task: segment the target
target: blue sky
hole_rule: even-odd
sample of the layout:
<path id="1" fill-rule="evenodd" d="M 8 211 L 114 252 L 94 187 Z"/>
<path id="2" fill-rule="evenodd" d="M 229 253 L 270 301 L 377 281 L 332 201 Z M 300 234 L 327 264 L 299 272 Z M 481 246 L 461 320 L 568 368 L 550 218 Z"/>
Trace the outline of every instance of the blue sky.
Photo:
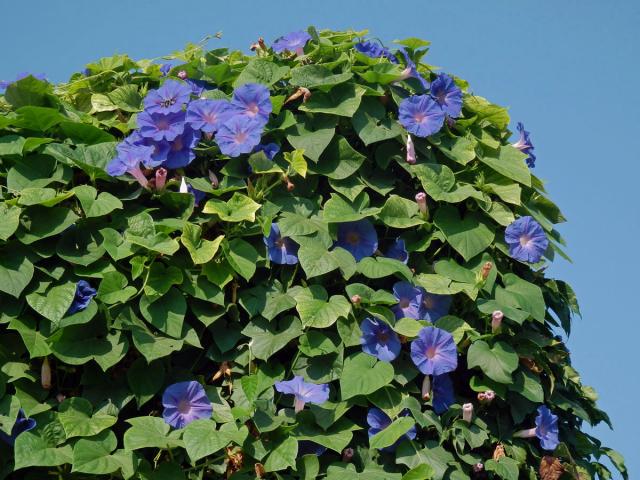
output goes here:
<path id="1" fill-rule="evenodd" d="M 116 53 L 128 53 L 135 58 L 155 58 L 221 30 L 224 38 L 211 44 L 245 49 L 260 35 L 270 40 L 284 33 L 313 24 L 320 28 L 366 28 L 386 42 L 413 35 L 433 41 L 427 61 L 470 81 L 473 91 L 511 109 L 512 122 L 523 121 L 532 133 L 538 159 L 536 174 L 547 181 L 548 190 L 570 221 L 559 228 L 567 240 L 574 263 L 559 261 L 550 273 L 573 284 L 581 303 L 584 318 L 576 320 L 569 343 L 575 368 L 581 372 L 583 381 L 599 390 L 601 407 L 610 413 L 616 431 L 600 427 L 595 430 L 605 443 L 625 454 L 632 478 L 640 473 L 640 461 L 635 436 L 640 425 L 636 402 L 640 394 L 640 376 L 635 369 L 638 347 L 637 282 L 640 266 L 636 249 L 640 233 L 640 216 L 635 195 L 640 174 L 640 155 L 636 149 L 640 128 L 638 79 L 640 75 L 640 2 L 634 0 L 597 1 L 593 0 L 459 0 L 455 1 L 409 0 L 228 1 L 111 0 L 107 3 L 82 0 L 34 0 L 4 4 L 0 43 L 3 47 L 0 79 L 11 79 L 20 71 L 45 72 L 52 81 L 61 81 L 90 61 Z"/>

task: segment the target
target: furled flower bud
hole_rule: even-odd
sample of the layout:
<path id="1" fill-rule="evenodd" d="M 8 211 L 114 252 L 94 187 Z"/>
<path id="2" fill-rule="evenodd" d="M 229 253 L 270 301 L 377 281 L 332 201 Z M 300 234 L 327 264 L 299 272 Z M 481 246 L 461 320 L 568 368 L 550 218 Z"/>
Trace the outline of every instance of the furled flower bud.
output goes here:
<path id="1" fill-rule="evenodd" d="M 502 311 L 498 310 L 497 310 L 492 313 L 491 325 L 493 333 L 497 333 L 500 329 L 502 324 L 502 322 L 504 315 Z"/>
<path id="2" fill-rule="evenodd" d="M 41 370 L 41 385 L 43 389 L 47 390 L 51 389 L 52 384 L 52 380 L 51 369 L 48 357 L 45 356 L 42 363 Z"/>
<path id="3" fill-rule="evenodd" d="M 482 267 L 481 274 L 483 281 L 487 279 L 493 266 L 492 262 L 486 261 Z"/>
<path id="4" fill-rule="evenodd" d="M 427 198 L 426 193 L 422 192 L 419 192 L 415 197 L 419 209 L 422 214 L 425 215 L 427 214 L 427 204 L 426 200 Z"/>
<path id="5" fill-rule="evenodd" d="M 422 399 L 425 401 L 429 401 L 430 400 L 431 390 L 431 386 L 430 377 L 429 375 L 425 375 L 422 385 L 421 392 Z"/>
<path id="6" fill-rule="evenodd" d="M 356 305 L 359 305 L 361 302 L 361 296 L 356 294 L 351 297 L 351 302 Z"/>
<path id="7" fill-rule="evenodd" d="M 342 461 L 346 463 L 352 462 L 351 461 L 355 453 L 353 448 L 345 448 L 342 453 Z"/>
<path id="8" fill-rule="evenodd" d="M 155 173 L 155 187 L 157 191 L 160 191 L 164 189 L 166 182 L 167 175 L 167 171 L 165 168 L 161 167 L 161 168 L 157 169 Z"/>
<path id="9" fill-rule="evenodd" d="M 184 70 L 180 70 L 177 75 L 180 79 L 184 80 L 188 78 L 188 75 L 186 71 Z"/>
<path id="10" fill-rule="evenodd" d="M 473 416 L 474 408 L 473 404 L 469 403 L 465 403 L 462 407 L 463 413 L 463 420 L 469 424 L 472 420 Z"/>
<path id="11" fill-rule="evenodd" d="M 406 150 L 406 161 L 407 163 L 412 165 L 416 163 L 416 157 L 415 148 L 411 135 L 407 135 Z"/>
<path id="12" fill-rule="evenodd" d="M 189 193 L 188 186 L 184 177 L 183 178 L 182 176 L 180 185 L 179 190 L 180 193 Z"/>
<path id="13" fill-rule="evenodd" d="M 219 186 L 219 181 L 216 175 L 213 171 L 209 170 L 208 173 L 209 178 L 213 189 L 217 189 Z"/>

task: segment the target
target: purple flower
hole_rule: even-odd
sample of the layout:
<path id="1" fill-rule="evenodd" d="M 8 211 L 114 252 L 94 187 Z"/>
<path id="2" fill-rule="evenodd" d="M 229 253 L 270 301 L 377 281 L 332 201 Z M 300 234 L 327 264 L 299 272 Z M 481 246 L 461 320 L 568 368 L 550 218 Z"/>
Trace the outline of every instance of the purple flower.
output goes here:
<path id="1" fill-rule="evenodd" d="M 170 144 L 166 159 L 163 165 L 164 167 L 174 169 L 184 167 L 190 164 L 195 157 L 195 152 L 193 150 L 200 140 L 200 132 L 195 130 L 188 126 L 185 126 L 183 133 L 175 138 Z"/>
<path id="2" fill-rule="evenodd" d="M 288 237 L 282 237 L 279 228 L 276 223 L 272 223 L 269 236 L 263 238 L 265 245 L 267 246 L 268 256 L 271 262 L 278 264 L 284 264 L 291 265 L 298 263 L 297 251 L 300 246 Z"/>
<path id="3" fill-rule="evenodd" d="M 213 133 L 218 130 L 219 126 L 230 116 L 230 105 L 228 101 L 224 100 L 219 100 L 199 99 L 191 102 L 187 107 L 186 122 L 190 124 L 193 129 L 202 131 L 206 133 Z"/>
<path id="4" fill-rule="evenodd" d="M 351 253 L 357 261 L 374 254 L 378 248 L 378 241 L 377 234 L 374 227 L 370 221 L 366 219 L 362 219 L 357 221 L 342 223 L 338 224 L 337 237 L 336 245 L 345 249 Z"/>
<path id="5" fill-rule="evenodd" d="M 328 400 L 329 394 L 329 386 L 326 384 L 314 384 L 305 382 L 301 376 L 294 376 L 293 380 L 276 382 L 275 389 L 281 393 L 294 395 L 294 408 L 296 413 L 302 410 L 306 403 L 322 404 Z"/>
<path id="6" fill-rule="evenodd" d="M 449 409 L 449 407 L 455 403 L 455 398 L 452 381 L 449 374 L 442 374 L 440 375 L 434 375 L 432 383 L 432 402 L 433 408 L 436 414 L 440 415 Z"/>
<path id="7" fill-rule="evenodd" d="M 181 182 L 179 189 L 179 193 L 186 193 L 191 194 L 194 198 L 194 204 L 196 207 L 199 206 L 200 202 L 205 199 L 206 193 L 196 189 L 186 182 L 185 177 L 182 177 Z"/>
<path id="8" fill-rule="evenodd" d="M 147 111 L 143 111 L 137 115 L 137 122 L 139 129 L 139 134 L 143 137 L 152 139 L 156 141 L 166 140 L 170 141 L 174 140 L 177 136 L 182 134 L 185 128 L 185 112 L 179 112 L 166 114 L 158 113 L 151 113 Z"/>
<path id="9" fill-rule="evenodd" d="M 195 381 L 186 381 L 173 384 L 166 388 L 162 397 L 162 403 L 164 407 L 163 418 L 165 422 L 175 428 L 180 429 L 197 419 L 206 419 L 211 417 L 212 413 L 212 406 L 202 385 Z"/>
<path id="10" fill-rule="evenodd" d="M 191 95 L 191 88 L 184 83 L 176 80 L 169 79 L 165 81 L 159 89 L 155 90 L 150 90 L 144 100 L 145 111 L 149 113 L 161 113 L 163 114 L 181 112 L 184 104 L 189 102 Z"/>
<path id="11" fill-rule="evenodd" d="M 168 63 L 167 63 L 160 65 L 160 71 L 162 75 L 163 76 L 167 76 L 172 68 L 172 65 Z"/>
<path id="12" fill-rule="evenodd" d="M 538 408 L 538 414 L 535 420 L 536 426 L 535 431 L 535 435 L 540 439 L 541 447 L 546 450 L 555 450 L 559 443 L 558 416 L 554 415 L 544 404 Z"/>
<path id="13" fill-rule="evenodd" d="M 210 87 L 209 83 L 203 80 L 197 79 L 186 79 L 185 82 L 191 89 L 191 94 L 199 98 L 209 86 Z"/>
<path id="14" fill-rule="evenodd" d="M 426 292 L 420 287 L 416 287 L 408 282 L 405 281 L 401 282 L 396 282 L 393 286 L 393 293 L 399 304 L 393 306 L 392 309 L 397 319 L 404 318 L 422 319 L 424 296 Z"/>
<path id="15" fill-rule="evenodd" d="M 517 129 L 520 135 L 519 140 L 512 145 L 523 153 L 528 155 L 526 161 L 527 165 L 531 168 L 535 168 L 535 163 L 536 157 L 534 153 L 533 154 L 534 147 L 531 141 L 529 132 L 525 130 L 523 123 L 518 122 Z"/>
<path id="16" fill-rule="evenodd" d="M 508 226 L 505 231 L 505 240 L 509 247 L 509 253 L 512 258 L 525 262 L 534 263 L 539 262 L 542 256 L 548 247 L 549 241 L 541 225 L 530 216 L 525 216 L 517 219 Z"/>
<path id="17" fill-rule="evenodd" d="M 20 409 L 16 420 L 9 435 L 1 431 L 0 432 L 0 439 L 9 445 L 13 446 L 17 437 L 22 433 L 33 429 L 37 426 L 35 419 L 31 418 L 26 418 L 24 410 Z"/>
<path id="18" fill-rule="evenodd" d="M 451 334 L 441 329 L 434 327 L 425 327 L 419 332 L 418 337 L 411 344 L 411 356 L 414 363 L 423 374 L 428 375 L 439 375 L 453 371 L 457 368 L 458 359 L 456 345 Z"/>
<path id="19" fill-rule="evenodd" d="M 444 112 L 451 117 L 455 118 L 460 116 L 462 107 L 462 90 L 454 83 L 453 78 L 446 74 L 442 73 L 437 75 L 437 78 L 431 83 L 430 94 L 441 107 Z"/>
<path id="20" fill-rule="evenodd" d="M 367 424 L 369 425 L 368 434 L 368 438 L 372 437 L 386 428 L 393 422 L 388 415 L 378 408 L 373 407 L 368 410 L 367 417 Z M 399 439 L 392 445 L 380 450 L 387 452 L 391 452 L 395 450 L 400 442 L 406 439 L 412 440 L 416 437 L 417 431 L 415 424 L 411 429 L 410 429 Z M 409 412 L 405 410 L 399 416 L 408 416 Z"/>
<path id="21" fill-rule="evenodd" d="M 269 143 L 267 144 L 260 144 L 255 147 L 253 151 L 254 153 L 257 152 L 262 151 L 266 156 L 269 160 L 274 160 L 273 159 L 277 154 L 280 150 L 280 146 L 275 143 Z"/>
<path id="22" fill-rule="evenodd" d="M 243 154 L 250 153 L 260 142 L 263 126 L 263 124 L 256 120 L 243 115 L 236 115 L 221 125 L 215 135 L 215 139 L 222 153 L 231 157 L 237 157 Z"/>
<path id="23" fill-rule="evenodd" d="M 382 46 L 376 42 L 367 40 L 359 43 L 355 44 L 355 49 L 361 53 L 371 58 L 380 58 L 382 57 L 387 58 L 393 63 L 398 63 L 397 57 L 391 53 L 388 49 Z"/>
<path id="24" fill-rule="evenodd" d="M 300 457 L 311 454 L 316 456 L 320 456 L 326 452 L 327 448 L 314 442 L 306 440 L 298 441 L 298 451 L 297 456 Z"/>
<path id="25" fill-rule="evenodd" d="M 125 138 L 122 143 L 131 146 L 146 146 L 154 148 L 151 157 L 151 162 L 147 163 L 146 166 L 151 168 L 162 164 L 166 159 L 171 146 L 170 142 L 164 141 L 155 142 L 152 138 L 142 137 L 138 131 L 133 131 L 130 135 Z"/>
<path id="26" fill-rule="evenodd" d="M 377 319 L 365 318 L 362 322 L 360 326 L 362 333 L 360 340 L 363 351 L 368 354 L 377 357 L 380 361 L 390 362 L 396 359 L 401 349 L 401 344 L 398 335 L 393 331 L 389 325 L 382 321 Z"/>
<path id="27" fill-rule="evenodd" d="M 421 319 L 427 320 L 433 323 L 443 316 L 448 314 L 452 301 L 452 297 L 449 295 L 441 295 L 425 292 L 423 296 Z"/>
<path id="28" fill-rule="evenodd" d="M 403 239 L 398 238 L 394 242 L 388 249 L 385 255 L 388 258 L 392 258 L 400 261 L 407 265 L 409 256 L 405 243 Z"/>
<path id="29" fill-rule="evenodd" d="M 87 308 L 91 300 L 97 293 L 96 289 L 92 288 L 88 282 L 84 280 L 79 280 L 76 286 L 76 290 L 74 298 L 68 310 L 67 311 L 66 315 L 71 315 Z"/>
<path id="30" fill-rule="evenodd" d="M 4 90 L 10 85 L 18 81 L 31 76 L 39 80 L 43 81 L 47 81 L 45 74 L 35 74 L 27 72 L 21 72 L 16 75 L 15 81 L 0 81 L 0 90 Z"/>
<path id="31" fill-rule="evenodd" d="M 154 148 L 150 146 L 136 145 L 132 145 L 125 143 L 121 143 L 116 147 L 118 154 L 106 167 L 106 172 L 111 176 L 119 176 L 128 173 L 135 177 L 142 186 L 146 188 L 147 180 L 141 170 L 140 164 L 151 167 L 154 166 L 152 159 Z"/>
<path id="32" fill-rule="evenodd" d="M 405 59 L 406 68 L 401 74 L 400 80 L 402 80 L 413 77 L 419 80 L 422 86 L 425 90 L 429 88 L 429 82 L 418 72 L 417 67 L 415 63 L 410 57 L 408 53 L 404 47 L 401 47 L 400 50 Z"/>
<path id="33" fill-rule="evenodd" d="M 244 116 L 258 121 L 263 126 L 267 123 L 272 107 L 269 90 L 266 86 L 259 84 L 251 83 L 247 83 L 235 89 L 233 95 L 231 102 L 232 111 L 236 114 Z"/>
<path id="34" fill-rule="evenodd" d="M 445 113 L 437 102 L 427 95 L 415 95 L 407 98 L 402 101 L 399 108 L 399 121 L 405 128 L 408 132 L 420 137 L 425 137 L 435 134 L 442 128 L 445 117 Z"/>
<path id="35" fill-rule="evenodd" d="M 306 31 L 295 31 L 297 32 L 292 32 L 279 38 L 273 42 L 272 49 L 277 53 L 281 53 L 286 50 L 302 55 L 304 46 L 311 40 L 311 36 Z"/>

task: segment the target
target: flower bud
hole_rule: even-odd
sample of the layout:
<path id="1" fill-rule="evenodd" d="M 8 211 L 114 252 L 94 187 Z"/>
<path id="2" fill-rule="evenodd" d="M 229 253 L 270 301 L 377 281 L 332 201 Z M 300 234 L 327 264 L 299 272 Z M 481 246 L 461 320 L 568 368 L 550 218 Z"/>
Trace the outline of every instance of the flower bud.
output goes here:
<path id="1" fill-rule="evenodd" d="M 416 157 L 415 148 L 411 135 L 407 135 L 406 150 L 406 161 L 407 163 L 412 165 L 416 163 Z"/>
<path id="2" fill-rule="evenodd" d="M 492 457 L 494 461 L 498 461 L 500 458 L 505 457 L 505 451 L 504 446 L 500 443 L 499 442 L 496 446 Z"/>
<path id="3" fill-rule="evenodd" d="M 262 463 L 256 463 L 254 466 L 255 473 L 257 478 L 260 479 L 264 478 L 265 473 L 265 469 Z"/>
<path id="4" fill-rule="evenodd" d="M 167 175 L 167 171 L 165 168 L 161 167 L 161 168 L 157 169 L 155 173 L 155 186 L 157 191 L 160 191 L 164 189 L 166 182 Z"/>
<path id="5" fill-rule="evenodd" d="M 177 75 L 180 79 L 184 80 L 188 78 L 188 75 L 186 71 L 184 70 L 180 70 L 177 74 Z"/>
<path id="6" fill-rule="evenodd" d="M 474 473 L 479 473 L 483 471 L 484 469 L 484 464 L 480 462 L 477 462 L 479 463 L 474 464 L 472 468 Z"/>
<path id="7" fill-rule="evenodd" d="M 478 393 L 477 397 L 481 404 L 488 404 L 492 402 L 493 401 L 495 397 L 495 393 L 491 390 L 486 390 L 488 391 Z"/>
<path id="8" fill-rule="evenodd" d="M 430 400 L 431 390 L 431 384 L 429 375 L 425 375 L 422 385 L 421 391 L 421 395 L 423 400 L 426 401 Z"/>
<path id="9" fill-rule="evenodd" d="M 493 266 L 492 262 L 487 261 L 483 266 L 481 271 L 481 275 L 484 281 L 485 280 L 488 278 L 488 277 Z"/>
<path id="10" fill-rule="evenodd" d="M 469 403 L 465 403 L 462 407 L 463 413 L 463 420 L 469 424 L 472 420 L 473 416 L 474 408 L 473 404 Z"/>
<path id="11" fill-rule="evenodd" d="M 52 380 L 51 369 L 48 357 L 45 356 L 42 363 L 41 370 L 41 385 L 43 389 L 47 390 L 51 389 L 52 384 Z"/>
<path id="12" fill-rule="evenodd" d="M 188 186 L 184 177 L 183 178 L 182 176 L 180 185 L 179 190 L 180 193 L 189 193 L 188 188 Z"/>
<path id="13" fill-rule="evenodd" d="M 342 461 L 346 463 L 352 462 L 351 461 L 355 453 L 353 449 L 353 448 L 345 448 L 342 453 Z"/>
<path id="14" fill-rule="evenodd" d="M 425 215 L 427 214 L 427 206 L 426 197 L 427 199 L 426 193 L 423 192 L 419 192 L 415 197 L 419 209 L 422 214 Z"/>
<path id="15" fill-rule="evenodd" d="M 351 302 L 355 305 L 359 305 L 361 302 L 361 296 L 356 294 L 351 297 Z"/>
<path id="16" fill-rule="evenodd" d="M 219 181 L 216 175 L 213 171 L 209 170 L 208 173 L 209 178 L 213 189 L 217 189 L 219 186 Z"/>
<path id="17" fill-rule="evenodd" d="M 492 313 L 492 318 L 491 322 L 492 332 L 495 333 L 499 331 L 501 327 L 502 322 L 504 315 L 502 311 L 498 310 L 497 310 Z"/>
<path id="18" fill-rule="evenodd" d="M 58 403 L 62 403 L 66 398 L 67 397 L 63 394 L 59 393 L 56 396 L 56 401 L 57 399 Z"/>

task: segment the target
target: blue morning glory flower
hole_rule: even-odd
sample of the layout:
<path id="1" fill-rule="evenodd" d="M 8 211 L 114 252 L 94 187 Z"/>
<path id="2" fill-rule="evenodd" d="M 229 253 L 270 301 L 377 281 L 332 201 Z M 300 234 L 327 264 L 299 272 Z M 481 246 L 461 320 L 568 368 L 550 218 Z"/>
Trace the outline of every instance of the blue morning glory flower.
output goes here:
<path id="1" fill-rule="evenodd" d="M 147 111 L 143 111 L 137 115 L 137 122 L 139 129 L 139 134 L 143 137 L 150 138 L 156 141 L 166 140 L 171 142 L 178 136 L 182 134 L 185 128 L 185 113 L 181 111 L 167 114 L 157 113 L 151 113 Z"/>
<path id="2" fill-rule="evenodd" d="M 170 385 L 164 392 L 162 398 L 162 403 L 164 408 L 163 415 L 164 422 L 175 428 L 180 429 L 197 419 L 206 419 L 211 418 L 213 409 L 211 404 L 202 385 L 198 382 L 194 381 L 185 381 Z"/>
<path id="3" fill-rule="evenodd" d="M 206 133 L 213 133 L 218 130 L 219 126 L 230 116 L 230 103 L 225 100 L 198 99 L 191 102 L 187 107 L 186 122 L 190 124 L 193 129 L 202 131 Z"/>
<path id="4" fill-rule="evenodd" d="M 122 143 L 123 145 L 136 146 L 146 146 L 154 148 L 151 157 L 151 161 L 144 166 L 151 167 L 161 165 L 166 159 L 171 146 L 170 142 L 164 141 L 155 141 L 151 138 L 141 136 L 137 129 L 124 139 Z"/>
<path id="5" fill-rule="evenodd" d="M 193 96 L 200 97 L 204 93 L 207 88 L 211 88 L 211 84 L 203 80 L 197 79 L 185 79 L 185 83 L 191 88 L 191 92 Z"/>
<path id="6" fill-rule="evenodd" d="M 314 442 L 306 440 L 299 440 L 298 443 L 298 452 L 297 456 L 300 457 L 311 454 L 317 456 L 324 454 L 327 450 L 327 448 Z"/>
<path id="7" fill-rule="evenodd" d="M 528 438 L 537 437 L 540 441 L 541 447 L 545 450 L 555 450 L 559 443 L 559 439 L 558 416 L 554 415 L 544 404 L 537 409 L 538 414 L 535 419 L 536 427 L 514 433 L 513 437 L 522 438 Z"/>
<path id="8" fill-rule="evenodd" d="M 281 53 L 286 50 L 297 53 L 300 56 L 303 52 L 303 48 L 312 38 L 306 31 L 297 31 L 296 32 L 292 32 L 279 38 L 273 42 L 272 49 L 277 53 Z"/>
<path id="9" fill-rule="evenodd" d="M 149 113 L 159 113 L 164 114 L 181 112 L 185 103 L 189 102 L 191 95 L 191 88 L 184 83 L 173 79 L 170 79 L 165 81 L 159 89 L 155 90 L 150 90 L 144 100 L 145 111 Z"/>
<path id="10" fill-rule="evenodd" d="M 399 304 L 393 306 L 392 309 L 397 319 L 404 318 L 422 319 L 425 290 L 421 287 L 417 287 L 406 281 L 396 282 L 393 286 L 393 293 Z"/>
<path id="11" fill-rule="evenodd" d="M 425 137 L 437 133 L 443 126 L 445 117 L 445 113 L 437 102 L 428 95 L 415 95 L 407 98 L 402 101 L 399 108 L 399 121 L 408 132 L 420 137 Z"/>
<path id="12" fill-rule="evenodd" d="M 360 341 L 363 351 L 368 354 L 377 357 L 380 361 L 391 362 L 399 355 L 401 348 L 401 344 L 398 335 L 393 331 L 389 325 L 379 319 L 365 318 L 362 322 L 360 326 L 362 334 Z"/>
<path id="13" fill-rule="evenodd" d="M 408 53 L 404 47 L 402 47 L 399 49 L 405 59 L 406 69 L 402 72 L 401 76 L 401 80 L 413 77 L 419 80 L 422 86 L 425 90 L 429 88 L 429 82 L 418 72 L 417 67 L 415 63 L 410 57 Z"/>
<path id="14" fill-rule="evenodd" d="M 148 182 L 141 170 L 140 164 L 151 167 L 155 166 L 152 159 L 154 148 L 150 146 L 136 145 L 131 145 L 124 143 L 120 143 L 116 148 L 118 155 L 106 166 L 106 172 L 111 176 L 119 176 L 129 172 L 143 187 L 146 187 Z"/>
<path id="15" fill-rule="evenodd" d="M 394 242 L 388 249 L 386 252 L 385 257 L 395 259 L 407 264 L 408 262 L 409 255 L 407 250 L 403 239 L 398 238 Z"/>
<path id="16" fill-rule="evenodd" d="M 378 248 L 378 241 L 377 234 L 373 225 L 368 219 L 362 219 L 357 221 L 342 223 L 338 224 L 336 245 L 343 248 L 351 253 L 357 261 L 374 254 Z"/>
<path id="17" fill-rule="evenodd" d="M 430 90 L 430 94 L 441 107 L 444 112 L 451 117 L 455 118 L 460 116 L 462 107 L 462 91 L 455 83 L 453 79 L 448 75 L 441 72 L 431 84 Z"/>
<path id="18" fill-rule="evenodd" d="M 280 150 L 280 146 L 275 143 L 269 143 L 267 144 L 260 144 L 255 147 L 253 151 L 254 153 L 257 152 L 262 151 L 266 156 L 269 160 L 274 160 L 273 159 L 277 154 Z"/>
<path id="19" fill-rule="evenodd" d="M 505 240 L 509 247 L 509 253 L 512 258 L 525 262 L 534 263 L 539 262 L 542 256 L 548 247 L 549 241 L 541 225 L 530 216 L 523 216 L 511 223 L 505 230 Z"/>
<path id="20" fill-rule="evenodd" d="M 303 377 L 299 376 L 294 376 L 293 380 L 276 382 L 275 389 L 281 393 L 294 395 L 294 408 L 296 413 L 302 410 L 306 403 L 322 404 L 328 400 L 329 396 L 329 388 L 328 384 L 318 384 L 308 383 L 304 381 Z"/>
<path id="21" fill-rule="evenodd" d="M 97 290 L 92 287 L 87 281 L 83 280 L 79 280 L 76 286 L 76 290 L 74 298 L 66 314 L 71 315 L 87 308 L 92 298 L 97 294 Z"/>
<path id="22" fill-rule="evenodd" d="M 4 90 L 10 85 L 18 81 L 28 77 L 32 76 L 37 79 L 42 81 L 46 81 L 46 77 L 45 74 L 35 74 L 27 72 L 21 72 L 16 75 L 15 81 L 0 81 L 0 90 Z"/>
<path id="23" fill-rule="evenodd" d="M 183 133 L 175 138 L 170 144 L 170 147 L 165 161 L 162 165 L 168 168 L 174 169 L 184 167 L 190 164 L 196 156 L 194 150 L 200 139 L 200 132 L 193 129 L 186 125 Z"/>
<path id="24" fill-rule="evenodd" d="M 456 345 L 451 334 L 444 330 L 434 327 L 425 327 L 419 332 L 418 336 L 411 344 L 411 358 L 420 371 L 426 375 L 439 375 L 453 371 L 457 368 L 458 359 Z"/>
<path id="25" fill-rule="evenodd" d="M 268 256 L 271 262 L 278 264 L 286 264 L 290 265 L 297 264 L 298 262 L 297 252 L 299 247 L 297 243 L 287 237 L 282 237 L 279 228 L 276 223 L 272 223 L 269 236 L 264 238 L 264 242 L 267 247 Z"/>
<path id="26" fill-rule="evenodd" d="M 440 375 L 434 375 L 432 383 L 432 405 L 436 414 L 440 415 L 448 410 L 450 406 L 455 403 L 455 396 L 453 387 L 453 383 L 449 374 L 442 374 Z"/>
<path id="27" fill-rule="evenodd" d="M 520 135 L 519 140 L 512 145 L 523 153 L 528 155 L 526 161 L 527 165 L 531 168 L 535 168 L 535 163 L 536 157 L 533 151 L 535 147 L 534 147 L 530 138 L 530 133 L 525 130 L 523 123 L 518 122 L 517 129 Z"/>
<path id="28" fill-rule="evenodd" d="M 390 50 L 384 47 L 377 42 L 367 40 L 359 43 L 355 44 L 355 49 L 361 53 L 371 58 L 387 58 L 393 63 L 398 63 L 397 57 L 390 52 Z"/>
<path id="29" fill-rule="evenodd" d="M 162 75 L 163 76 L 167 76 L 172 68 L 172 65 L 168 63 L 167 63 L 160 65 L 160 71 Z"/>
<path id="30" fill-rule="evenodd" d="M 26 418 L 24 410 L 20 409 L 16 420 L 12 428 L 10 436 L 0 430 L 0 439 L 9 445 L 13 446 L 17 437 L 22 433 L 34 429 L 36 426 L 36 420 L 32 418 Z"/>
<path id="31" fill-rule="evenodd" d="M 264 85 L 252 83 L 248 83 L 239 87 L 234 90 L 231 105 L 232 111 L 237 115 L 241 115 L 258 121 L 263 126 L 267 123 L 272 109 L 269 89 Z"/>
<path id="32" fill-rule="evenodd" d="M 236 115 L 221 125 L 215 135 L 215 139 L 222 153 L 231 157 L 237 157 L 243 154 L 250 153 L 260 142 L 263 126 L 263 124 L 256 120 L 244 115 Z"/>
<path id="33" fill-rule="evenodd" d="M 421 315 L 421 319 L 427 320 L 433 323 L 442 317 L 448 314 L 452 301 L 452 297 L 449 295 L 444 295 L 434 294 L 424 291 Z"/>
<path id="34" fill-rule="evenodd" d="M 368 436 L 370 438 L 388 427 L 392 422 L 391 418 L 379 408 L 373 407 L 368 410 L 367 417 L 367 424 L 369 425 Z M 381 449 L 381 451 L 388 452 L 393 452 L 404 439 L 414 440 L 418 431 L 415 425 L 410 429 L 399 439 L 391 446 Z M 408 416 L 409 412 L 405 410 L 399 416 Z"/>
<path id="35" fill-rule="evenodd" d="M 194 198 L 194 205 L 199 207 L 200 202 L 204 200 L 206 196 L 206 193 L 196 189 L 186 182 L 185 177 L 182 177 L 179 189 L 179 193 L 187 193 L 191 194 Z"/>

